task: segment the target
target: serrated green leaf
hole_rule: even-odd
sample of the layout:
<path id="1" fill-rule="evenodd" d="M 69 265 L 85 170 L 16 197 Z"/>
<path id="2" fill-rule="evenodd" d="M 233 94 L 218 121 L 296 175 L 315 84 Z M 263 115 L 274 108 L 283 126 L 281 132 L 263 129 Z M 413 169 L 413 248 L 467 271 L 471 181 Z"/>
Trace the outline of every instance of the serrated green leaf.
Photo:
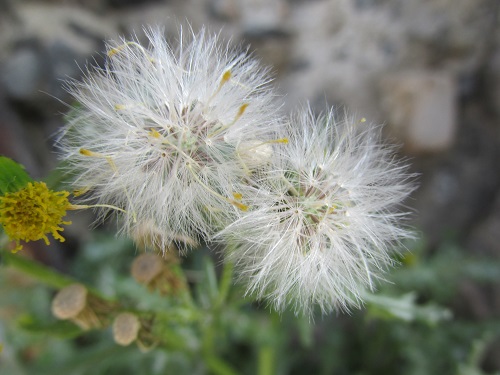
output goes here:
<path id="1" fill-rule="evenodd" d="M 0 155 L 0 196 L 7 194 L 5 193 L 15 192 L 25 187 L 28 183 L 34 181 L 27 173 L 22 165 L 16 162 L 9 158 Z"/>

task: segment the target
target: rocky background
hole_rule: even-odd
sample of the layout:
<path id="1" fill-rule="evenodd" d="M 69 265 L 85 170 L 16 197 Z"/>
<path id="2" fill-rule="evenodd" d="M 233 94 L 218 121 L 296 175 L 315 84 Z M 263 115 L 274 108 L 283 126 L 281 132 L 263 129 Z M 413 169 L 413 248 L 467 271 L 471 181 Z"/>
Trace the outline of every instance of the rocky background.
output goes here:
<path id="1" fill-rule="evenodd" d="M 375 123 L 385 123 L 387 136 L 403 145 L 402 154 L 411 158 L 414 171 L 420 173 L 420 187 L 408 204 L 415 208 L 414 225 L 421 231 L 428 252 L 439 251 L 439 245 L 451 238 L 470 254 L 500 258 L 500 28 L 498 0 L 151 0 L 44 0 L 32 1 L 0 0 L 0 152 L 24 164 L 34 177 L 42 177 L 57 164 L 52 138 L 63 121 L 63 114 L 71 100 L 62 88 L 62 80 L 80 77 L 85 64 L 103 63 L 104 40 L 134 34 L 143 39 L 142 27 L 148 25 L 163 25 L 167 35 L 175 38 L 179 24 L 190 24 L 195 31 L 204 25 L 236 44 L 247 44 L 264 63 L 273 67 L 279 89 L 284 94 L 289 109 L 308 99 L 320 112 L 330 106 L 343 106 Z M 500 314 L 500 289 L 484 290 L 474 285 L 464 285 L 462 289 L 463 308 L 478 319 Z"/>

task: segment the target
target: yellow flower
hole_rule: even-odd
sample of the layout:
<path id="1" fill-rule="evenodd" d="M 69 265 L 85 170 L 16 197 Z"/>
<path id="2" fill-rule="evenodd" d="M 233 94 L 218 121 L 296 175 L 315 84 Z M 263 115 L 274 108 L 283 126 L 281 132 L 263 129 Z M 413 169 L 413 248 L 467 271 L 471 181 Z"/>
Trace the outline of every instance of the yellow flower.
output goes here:
<path id="1" fill-rule="evenodd" d="M 65 240 L 59 232 L 64 230 L 60 225 L 68 225 L 72 222 L 62 220 L 66 213 L 66 211 L 72 207 L 67 198 L 70 192 L 65 191 L 50 191 L 44 182 L 30 182 L 26 187 L 16 192 L 6 194 L 0 198 L 0 223 L 11 240 L 16 241 L 16 247 L 12 252 L 16 252 L 22 249 L 21 240 L 27 242 L 43 239 L 48 246 L 49 240 L 46 234 L 51 234 L 56 239 L 62 242 Z"/>

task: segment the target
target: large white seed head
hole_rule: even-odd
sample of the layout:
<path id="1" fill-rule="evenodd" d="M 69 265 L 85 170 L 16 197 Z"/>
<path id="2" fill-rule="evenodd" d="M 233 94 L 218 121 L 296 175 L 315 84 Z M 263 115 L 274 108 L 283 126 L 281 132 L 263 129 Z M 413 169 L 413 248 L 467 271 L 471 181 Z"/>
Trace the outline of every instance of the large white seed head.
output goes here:
<path id="1" fill-rule="evenodd" d="M 122 230 L 130 235 L 150 224 L 152 229 L 151 237 L 160 242 L 154 245 L 165 247 L 181 238 L 208 238 L 216 229 L 224 226 L 234 218 L 236 211 L 247 208 L 234 200 L 233 185 L 249 172 L 237 154 L 238 145 L 248 140 L 265 140 L 278 124 L 275 96 L 268 86 L 270 80 L 265 70 L 245 52 L 219 45 L 216 36 L 210 36 L 203 30 L 197 34 L 180 35 L 176 49 L 166 41 L 159 30 L 148 30 L 149 46 L 142 46 L 135 40 L 109 43 L 105 68 L 91 68 L 82 82 L 69 82 L 68 88 L 79 104 L 69 117 L 69 121 L 60 138 L 62 152 L 69 165 L 69 170 L 77 176 L 74 182 L 74 188 L 90 192 L 82 197 L 103 205 L 113 205 L 125 211 Z"/>

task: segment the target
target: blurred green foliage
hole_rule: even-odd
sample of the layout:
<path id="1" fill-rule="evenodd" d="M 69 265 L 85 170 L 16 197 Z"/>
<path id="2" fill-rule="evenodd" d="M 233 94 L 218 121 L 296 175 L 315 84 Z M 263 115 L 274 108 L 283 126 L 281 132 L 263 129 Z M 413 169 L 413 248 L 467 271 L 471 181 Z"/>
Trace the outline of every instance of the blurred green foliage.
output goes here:
<path id="1" fill-rule="evenodd" d="M 0 169 L 3 173 L 0 173 L 0 196 L 10 193 L 15 192 L 25 187 L 28 183 L 33 181 L 29 175 L 28 175 L 23 166 L 4 156 L 0 156 Z"/>
<path id="2" fill-rule="evenodd" d="M 11 267 L 13 255 L 3 252 L 0 274 L 0 342 L 4 346 L 0 358 L 0 374 L 10 375 L 59 373 L 68 375 L 187 374 L 339 374 L 472 375 L 499 374 L 484 361 L 489 351 L 497 349 L 500 336 L 500 317 L 489 317 L 479 320 L 460 305 L 460 287 L 465 283 L 473 283 L 481 288 L 495 287 L 500 280 L 500 262 L 466 255 L 465 251 L 452 243 L 444 244 L 431 254 L 425 253 L 425 246 L 418 242 L 409 245 L 410 251 L 400 259 L 401 265 L 387 276 L 389 283 L 383 283 L 375 294 L 366 293 L 366 305 L 363 310 L 322 317 L 318 314 L 313 322 L 290 313 L 278 314 L 244 296 L 244 290 L 231 282 L 231 265 L 223 266 L 206 247 L 193 252 L 182 261 L 182 271 L 189 289 L 176 295 L 161 295 L 136 282 L 130 275 L 130 265 L 139 252 L 129 241 L 94 230 L 93 237 L 71 260 L 70 278 L 57 279 L 59 274 L 39 266 L 19 272 L 19 267 Z M 70 321 L 58 321 L 51 315 L 51 301 L 59 285 L 52 283 L 51 272 L 58 281 L 76 279 L 104 298 L 119 302 L 119 308 L 154 322 L 152 334 L 159 339 L 148 347 L 133 344 L 124 348 L 115 344 L 110 327 L 99 330 L 84 331 Z M 29 259 L 24 267 L 30 268 Z"/>

